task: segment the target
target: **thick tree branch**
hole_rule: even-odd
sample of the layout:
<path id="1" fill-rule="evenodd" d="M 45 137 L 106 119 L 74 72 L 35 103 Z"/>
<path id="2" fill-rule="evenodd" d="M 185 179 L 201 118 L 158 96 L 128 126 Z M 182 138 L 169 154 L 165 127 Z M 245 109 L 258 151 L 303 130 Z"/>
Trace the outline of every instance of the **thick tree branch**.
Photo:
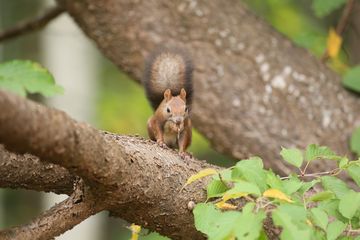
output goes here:
<path id="1" fill-rule="evenodd" d="M 2 112 L 0 116 L 0 142 L 10 149 L 27 152 L 40 156 L 40 160 L 44 160 L 61 165 L 73 173 L 78 173 L 89 186 L 97 201 L 101 201 L 106 209 L 113 215 L 157 231 L 174 239 L 203 239 L 202 235 L 194 229 L 193 216 L 188 207 L 189 201 L 200 202 L 205 200 L 205 192 L 201 190 L 205 187 L 207 179 L 198 182 L 179 192 L 188 178 L 203 168 L 216 167 L 191 158 L 185 160 L 180 157 L 176 151 L 161 148 L 154 142 L 140 138 L 114 135 L 100 132 L 87 125 L 78 123 L 71 119 L 60 111 L 46 107 L 6 92 L 0 90 L 0 108 Z M 95 176 L 101 180 L 95 181 Z"/>
<path id="2" fill-rule="evenodd" d="M 0 144 L 0 188 L 21 188 L 39 191 L 52 192 L 60 194 L 71 194 L 75 177 L 70 174 L 67 170 L 62 167 L 50 163 L 42 162 L 36 157 L 29 154 L 16 154 L 8 151 Z"/>
<path id="3" fill-rule="evenodd" d="M 36 18 L 31 20 L 22 22 L 17 25 L 2 32 L 0 32 L 0 42 L 6 40 L 8 40 L 21 35 L 26 34 L 30 32 L 38 30 L 46 26 L 50 21 L 54 19 L 62 13 L 65 12 L 63 8 L 59 6 L 55 6 Z"/>
<path id="4" fill-rule="evenodd" d="M 68 198 L 37 217 L 28 224 L 0 231 L 0 239 L 5 240 L 19 240 L 28 239 L 45 240 L 52 239 L 57 236 L 72 228 L 79 223 L 100 211 L 104 209 L 101 201 L 97 202 L 90 192 L 84 189 L 84 186 L 78 186 L 72 195 Z"/>
<path id="5" fill-rule="evenodd" d="M 259 155 L 266 160 L 265 164 L 278 172 L 287 172 L 287 167 L 279 158 L 278 153 L 282 146 L 288 147 L 295 146 L 302 148 L 311 143 L 327 145 L 340 154 L 348 153 L 348 140 L 355 126 L 360 124 L 360 106 L 356 97 L 345 91 L 339 83 L 339 77 L 305 50 L 297 47 L 260 19 L 255 16 L 238 0 L 223 1 L 217 0 L 180 1 L 152 0 L 147 1 L 111 0 L 100 2 L 96 0 L 58 0 L 68 11 L 88 36 L 94 39 L 103 53 L 122 69 L 138 80 L 142 77 L 144 57 L 158 45 L 164 44 L 185 46 L 192 55 L 195 66 L 195 91 L 193 113 L 193 121 L 196 128 L 206 136 L 218 151 L 229 154 L 239 159 L 252 155 Z M 312 165 L 310 171 L 323 171 L 332 167 L 324 165 Z"/>

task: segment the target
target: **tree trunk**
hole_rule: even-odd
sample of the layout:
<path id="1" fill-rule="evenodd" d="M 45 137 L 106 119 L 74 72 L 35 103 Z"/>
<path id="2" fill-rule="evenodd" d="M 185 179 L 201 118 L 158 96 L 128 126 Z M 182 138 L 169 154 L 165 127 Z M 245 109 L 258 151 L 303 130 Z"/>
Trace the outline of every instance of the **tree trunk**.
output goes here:
<path id="1" fill-rule="evenodd" d="M 139 81 L 142 75 L 144 58 L 158 45 L 174 45 L 186 47 L 191 53 L 195 64 L 195 94 L 192 118 L 197 129 L 209 139 L 215 149 L 239 159 L 255 154 L 264 158 L 266 165 L 280 172 L 288 172 L 288 167 L 278 160 L 280 147 L 296 146 L 302 148 L 311 143 L 328 145 L 337 152 L 343 154 L 348 153 L 348 139 L 355 125 L 360 123 L 360 109 L 357 98 L 344 90 L 341 86 L 339 77 L 306 51 L 296 46 L 254 15 L 240 1 L 171 1 L 159 0 L 155 1 L 109 0 L 105 1 L 87 0 L 72 1 L 68 0 L 59 0 L 90 38 L 94 39 L 100 49 L 118 66 Z M 318 166 L 312 165 L 312 170 L 327 169 L 326 165 Z"/>

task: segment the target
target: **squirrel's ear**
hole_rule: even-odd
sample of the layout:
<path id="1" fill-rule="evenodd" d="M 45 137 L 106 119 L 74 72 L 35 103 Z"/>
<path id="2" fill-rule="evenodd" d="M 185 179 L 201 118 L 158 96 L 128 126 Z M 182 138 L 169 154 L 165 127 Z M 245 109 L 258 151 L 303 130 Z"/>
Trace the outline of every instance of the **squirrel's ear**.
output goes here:
<path id="1" fill-rule="evenodd" d="M 168 101 L 171 99 L 172 95 L 171 90 L 170 89 L 166 89 L 164 93 L 164 98 L 167 102 Z"/>
<path id="2" fill-rule="evenodd" d="M 184 88 L 182 88 L 180 92 L 180 98 L 185 101 L 186 101 L 186 92 Z"/>

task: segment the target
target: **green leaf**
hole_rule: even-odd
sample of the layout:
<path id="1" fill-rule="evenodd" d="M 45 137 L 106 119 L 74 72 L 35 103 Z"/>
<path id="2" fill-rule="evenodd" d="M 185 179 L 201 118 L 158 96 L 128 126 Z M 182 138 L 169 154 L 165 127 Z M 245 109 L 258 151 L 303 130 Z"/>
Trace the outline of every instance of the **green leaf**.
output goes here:
<path id="1" fill-rule="evenodd" d="M 295 149 L 290 149 L 282 148 L 282 149 L 280 153 L 284 160 L 293 165 L 299 168 L 301 167 L 303 161 L 303 157 L 302 153 L 299 149 L 293 148 Z"/>
<path id="2" fill-rule="evenodd" d="M 351 164 L 347 169 L 348 174 L 349 174 L 359 187 L 360 185 L 360 166 L 357 164 Z"/>
<path id="3" fill-rule="evenodd" d="M 224 192 L 225 192 L 229 189 L 228 188 L 222 181 L 218 180 L 212 180 L 208 186 L 207 187 L 207 196 L 208 200 L 210 198 L 222 196 Z"/>
<path id="4" fill-rule="evenodd" d="M 345 195 L 340 198 L 339 208 L 339 212 L 345 217 L 349 219 L 350 219 L 354 216 L 356 212 L 360 207 L 360 193 L 355 192 L 351 190 L 352 191 L 348 191 Z"/>
<path id="5" fill-rule="evenodd" d="M 238 239 L 251 240 L 255 240 L 259 238 L 262 228 L 263 219 L 264 220 L 266 216 L 265 214 L 262 210 L 255 214 L 252 211 L 254 207 L 254 203 L 247 203 L 244 208 L 241 216 L 237 221 L 235 225 L 235 236 Z"/>
<path id="6" fill-rule="evenodd" d="M 347 71 L 344 76 L 342 83 L 344 86 L 346 88 L 356 92 L 360 93 L 360 66 L 356 66 Z"/>
<path id="7" fill-rule="evenodd" d="M 310 182 L 307 182 L 303 183 L 302 187 L 298 190 L 299 193 L 303 195 L 306 192 L 318 183 L 321 181 L 319 179 L 315 179 Z"/>
<path id="8" fill-rule="evenodd" d="M 282 205 L 275 210 L 274 210 L 272 214 L 272 218 L 276 226 L 279 226 L 283 228 L 283 230 L 281 233 L 281 239 L 290 239 L 297 240 L 310 239 L 312 231 L 310 227 L 306 223 L 306 212 L 304 208 L 299 206 L 286 204 L 287 205 Z"/>
<path id="9" fill-rule="evenodd" d="M 322 191 L 324 192 L 320 192 L 316 194 L 315 194 L 309 198 L 309 201 L 318 202 L 327 200 L 331 199 L 335 197 L 334 193 L 331 191 Z"/>
<path id="10" fill-rule="evenodd" d="M 286 193 L 289 195 L 290 195 L 297 191 L 303 186 L 303 182 L 300 181 L 297 177 L 298 176 L 291 176 L 290 179 L 286 180 L 283 181 L 283 185 Z"/>
<path id="11" fill-rule="evenodd" d="M 313 0 L 312 7 L 312 8 L 314 11 L 316 16 L 319 17 L 323 17 L 329 14 L 335 10 L 341 7 L 346 1 L 347 0 Z"/>
<path id="12" fill-rule="evenodd" d="M 155 232 L 151 232 L 151 233 L 144 236 L 141 236 L 140 234 L 139 240 L 170 240 L 172 239 L 162 236 L 159 234 Z"/>
<path id="13" fill-rule="evenodd" d="M 360 156 L 360 127 L 356 129 L 352 134 L 350 142 L 350 149 L 359 156 Z M 359 68 L 360 70 L 360 67 Z"/>
<path id="14" fill-rule="evenodd" d="M 326 212 L 329 216 L 334 217 L 339 220 L 343 221 L 347 221 L 347 219 L 342 216 L 339 211 L 338 208 L 340 200 L 338 199 L 332 199 L 328 200 L 325 200 L 321 202 L 318 203 L 318 208 L 320 208 Z"/>
<path id="15" fill-rule="evenodd" d="M 230 211 L 222 212 L 218 210 L 211 204 L 202 204 L 197 204 L 194 210 L 195 225 L 196 229 L 206 234 L 210 240 L 220 240 L 227 239 L 232 237 L 236 237 L 239 239 L 254 240 L 259 238 L 262 227 L 262 222 L 265 218 L 265 213 L 261 211 L 256 214 L 252 212 L 254 204 L 246 205 L 245 206 L 242 213 L 235 211 Z"/>
<path id="16" fill-rule="evenodd" d="M 326 231 L 327 226 L 328 222 L 328 214 L 327 216 L 326 212 L 319 208 L 313 208 L 311 209 L 312 219 L 315 224 L 321 228 Z"/>
<path id="17" fill-rule="evenodd" d="M 334 240 L 345 230 L 346 226 L 347 225 L 338 220 L 335 220 L 329 224 L 326 233 L 327 231 L 327 239 L 330 240 Z"/>
<path id="18" fill-rule="evenodd" d="M 271 188 L 277 189 L 283 192 L 284 192 L 283 185 L 283 184 L 279 176 L 274 174 L 271 170 L 270 170 L 266 172 L 266 181 L 267 185 Z"/>
<path id="19" fill-rule="evenodd" d="M 336 155 L 327 147 L 323 146 L 319 146 L 315 144 L 311 144 L 307 146 L 305 154 L 306 161 L 310 161 L 314 160 L 318 158 L 331 158 Z"/>
<path id="20" fill-rule="evenodd" d="M 249 182 L 241 180 L 237 180 L 237 182 L 235 183 L 233 188 L 227 191 L 224 195 L 230 195 L 238 193 L 244 193 L 253 194 L 260 197 L 261 193 L 259 188 L 256 184 Z"/>
<path id="21" fill-rule="evenodd" d="M 349 189 L 345 183 L 341 180 L 335 177 L 331 176 L 323 176 L 322 178 L 321 176 L 321 181 L 324 188 L 326 190 L 332 191 L 338 198 L 342 198 L 340 197 L 344 195 L 349 191 Z"/>
<path id="22" fill-rule="evenodd" d="M 232 177 L 233 181 L 235 181 L 239 179 L 254 183 L 260 188 L 261 192 L 265 191 L 267 189 L 265 172 L 263 168 L 263 163 L 261 159 L 257 157 L 253 157 L 251 158 L 246 160 L 242 160 L 237 163 L 232 172 Z"/>
<path id="23" fill-rule="evenodd" d="M 26 92 L 33 93 L 39 93 L 47 97 L 63 93 L 63 88 L 55 84 L 53 76 L 44 68 L 37 63 L 29 61 L 19 60 L 14 60 L 0 64 L 0 88 L 6 89 L 22 96 L 26 96 Z"/>

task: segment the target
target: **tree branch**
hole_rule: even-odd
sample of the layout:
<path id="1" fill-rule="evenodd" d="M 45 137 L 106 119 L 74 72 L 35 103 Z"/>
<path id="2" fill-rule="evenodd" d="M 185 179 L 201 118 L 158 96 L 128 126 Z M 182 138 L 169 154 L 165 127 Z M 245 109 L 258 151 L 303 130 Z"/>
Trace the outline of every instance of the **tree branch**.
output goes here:
<path id="1" fill-rule="evenodd" d="M 0 33 L 0 42 L 2 41 L 11 39 L 19 36 L 25 34 L 38 30 L 46 26 L 50 21 L 54 19 L 62 13 L 65 12 L 63 8 L 59 6 L 55 6 L 36 18 L 31 20 L 22 22 Z"/>
<path id="2" fill-rule="evenodd" d="M 81 124 L 71 119 L 63 112 L 46 107 L 6 92 L 0 90 L 0 108 L 2 112 L 0 116 L 0 142 L 12 150 L 25 151 L 39 156 L 41 161 L 45 160 L 60 165 L 82 177 L 97 201 L 101 201 L 106 209 L 110 211 L 112 215 L 157 231 L 174 239 L 203 239 L 202 233 L 197 232 L 193 224 L 193 215 L 187 206 L 190 201 L 199 202 L 205 201 L 206 197 L 203 190 L 209 179 L 198 181 L 180 192 L 181 188 L 189 177 L 204 168 L 219 168 L 195 159 L 182 159 L 176 151 L 160 148 L 155 142 L 136 137 L 122 136 L 100 132 L 85 124 Z"/>
<path id="3" fill-rule="evenodd" d="M 17 240 L 30 239 L 45 240 L 52 239 L 57 236 L 72 228 L 79 223 L 102 210 L 103 210 L 103 206 L 101 202 L 96 200 L 89 191 L 85 190 L 83 185 L 78 185 L 73 194 L 68 198 L 37 217 L 28 224 L 0 231 L 0 239 L 5 240 Z"/>
<path id="4" fill-rule="evenodd" d="M 73 191 L 73 185 L 75 177 L 72 175 L 64 168 L 54 164 L 41 162 L 38 158 L 29 154 L 16 154 L 8 151 L 0 144 L 0 188 L 21 188 L 39 191 L 52 192 L 59 194 L 71 194 Z"/>

